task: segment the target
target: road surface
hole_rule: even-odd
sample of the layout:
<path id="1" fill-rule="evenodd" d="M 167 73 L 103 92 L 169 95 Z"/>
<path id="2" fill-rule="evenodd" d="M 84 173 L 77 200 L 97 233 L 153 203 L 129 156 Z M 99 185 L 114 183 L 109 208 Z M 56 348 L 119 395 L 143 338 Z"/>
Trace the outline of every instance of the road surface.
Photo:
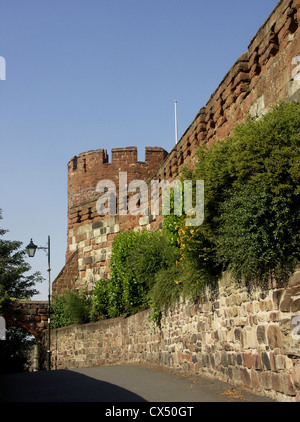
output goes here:
<path id="1" fill-rule="evenodd" d="M 32 373 L 9 374 L 0 376 L 0 402 L 27 402 L 124 402 L 162 402 L 171 403 L 212 402 L 271 402 L 270 398 L 255 395 L 226 383 L 195 375 L 187 375 L 176 373 L 170 370 L 142 365 L 122 365 L 118 366 L 109 366 L 64 370 L 41 371 Z"/>

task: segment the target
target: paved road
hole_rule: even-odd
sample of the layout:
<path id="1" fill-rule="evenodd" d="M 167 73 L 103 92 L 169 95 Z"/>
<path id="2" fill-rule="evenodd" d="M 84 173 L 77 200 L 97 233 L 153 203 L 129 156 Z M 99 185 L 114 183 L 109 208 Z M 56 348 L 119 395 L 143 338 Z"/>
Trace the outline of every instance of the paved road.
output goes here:
<path id="1" fill-rule="evenodd" d="M 254 395 L 225 383 L 211 380 L 205 377 L 183 375 L 167 370 L 145 366 L 121 365 L 123 366 L 110 366 L 65 370 L 42 371 L 33 373 L 27 373 L 4 375 L 0 376 L 0 402 L 115 402 L 170 402 L 174 403 L 209 402 L 271 402 L 269 398 Z"/>

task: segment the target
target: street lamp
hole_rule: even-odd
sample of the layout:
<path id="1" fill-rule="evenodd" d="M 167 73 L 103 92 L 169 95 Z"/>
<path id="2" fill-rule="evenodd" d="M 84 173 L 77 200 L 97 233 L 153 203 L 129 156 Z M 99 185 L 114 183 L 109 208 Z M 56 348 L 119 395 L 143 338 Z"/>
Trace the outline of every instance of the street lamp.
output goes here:
<path id="1" fill-rule="evenodd" d="M 29 257 L 34 257 L 36 252 L 37 246 L 33 243 L 32 238 L 30 242 L 27 246 L 26 249 L 26 250 L 28 254 Z"/>
<path id="2" fill-rule="evenodd" d="M 48 236 L 48 243 L 46 247 L 39 247 L 33 243 L 32 238 L 29 244 L 27 245 L 26 250 L 28 254 L 29 257 L 34 257 L 37 249 L 41 249 L 45 251 L 48 257 L 48 279 L 49 283 L 48 290 L 48 340 L 47 361 L 47 370 L 51 370 L 50 349 L 50 334 L 51 330 L 50 325 L 50 308 L 51 304 L 50 303 L 51 295 L 50 291 L 51 287 L 51 281 L 50 274 L 51 270 L 50 265 L 50 236 Z"/>

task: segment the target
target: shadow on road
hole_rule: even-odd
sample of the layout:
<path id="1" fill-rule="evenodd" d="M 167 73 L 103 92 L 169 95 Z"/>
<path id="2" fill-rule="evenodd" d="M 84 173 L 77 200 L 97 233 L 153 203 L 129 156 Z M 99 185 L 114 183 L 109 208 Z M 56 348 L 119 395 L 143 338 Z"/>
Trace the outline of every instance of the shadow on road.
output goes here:
<path id="1" fill-rule="evenodd" d="M 164 368 L 145 365 L 114 365 L 112 366 L 105 366 L 64 370 L 43 371 L 32 373 L 25 373 L 0 375 L 0 403 L 6 403 L 59 402 L 77 402 L 81 403 L 88 402 L 109 403 L 134 402 L 146 403 L 159 402 L 185 403 L 232 402 L 272 402 L 273 400 L 264 396 L 259 396 L 232 386 L 230 384 L 200 376 L 173 372 Z"/>
<path id="2" fill-rule="evenodd" d="M 0 375 L 0 402 L 147 402 L 141 397 L 125 389 L 110 383 L 92 378 L 91 377 L 67 370 L 58 370 L 54 371 L 43 371 L 32 373 L 24 373 L 4 375 Z"/>

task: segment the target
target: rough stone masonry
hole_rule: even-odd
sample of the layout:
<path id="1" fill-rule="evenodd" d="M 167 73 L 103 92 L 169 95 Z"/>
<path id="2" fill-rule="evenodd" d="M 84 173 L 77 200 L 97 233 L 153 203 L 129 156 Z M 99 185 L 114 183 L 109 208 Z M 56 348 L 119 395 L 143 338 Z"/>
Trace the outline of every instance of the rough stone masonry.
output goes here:
<path id="1" fill-rule="evenodd" d="M 60 369 L 129 363 L 149 362 L 193 374 L 201 374 L 225 381 L 281 401 L 300 401 L 300 323 L 293 320 L 300 316 L 300 267 L 291 278 L 287 288 L 254 289 L 250 291 L 247 286 L 235 285 L 228 274 L 221 278 L 217 291 L 208 291 L 201 299 L 194 303 L 181 302 L 164 313 L 160 329 L 149 321 L 150 311 L 141 312 L 128 318 L 124 317 L 100 321 L 83 325 L 71 326 L 53 330 L 51 346 L 53 368 Z"/>

